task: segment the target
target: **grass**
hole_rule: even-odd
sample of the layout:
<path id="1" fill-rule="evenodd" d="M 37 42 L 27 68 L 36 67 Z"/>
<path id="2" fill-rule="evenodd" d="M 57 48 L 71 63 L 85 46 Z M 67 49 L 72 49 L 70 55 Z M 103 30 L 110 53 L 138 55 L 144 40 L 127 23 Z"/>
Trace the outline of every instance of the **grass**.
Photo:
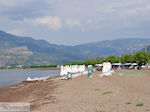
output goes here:
<path id="1" fill-rule="evenodd" d="M 100 89 L 95 89 L 95 91 L 100 91 Z"/>
<path id="2" fill-rule="evenodd" d="M 135 72 L 137 73 L 131 72 L 119 72 L 119 75 L 123 75 L 132 76 L 142 75 L 143 76 L 150 76 L 150 72 Z"/>
<path id="3" fill-rule="evenodd" d="M 106 112 L 103 110 L 97 110 L 94 112 Z"/>
<path id="4" fill-rule="evenodd" d="M 128 102 L 125 104 L 133 104 L 129 102 Z"/>
<path id="5" fill-rule="evenodd" d="M 119 106 L 119 104 L 117 104 L 115 105 Z"/>
<path id="6" fill-rule="evenodd" d="M 99 104 L 96 106 L 105 106 L 103 104 Z"/>
<path id="7" fill-rule="evenodd" d="M 101 95 L 107 95 L 113 93 L 110 91 L 106 91 L 108 92 L 105 92 Z"/>
<path id="8" fill-rule="evenodd" d="M 142 103 L 138 103 L 140 104 L 136 104 L 136 106 L 143 106 L 145 104 Z"/>

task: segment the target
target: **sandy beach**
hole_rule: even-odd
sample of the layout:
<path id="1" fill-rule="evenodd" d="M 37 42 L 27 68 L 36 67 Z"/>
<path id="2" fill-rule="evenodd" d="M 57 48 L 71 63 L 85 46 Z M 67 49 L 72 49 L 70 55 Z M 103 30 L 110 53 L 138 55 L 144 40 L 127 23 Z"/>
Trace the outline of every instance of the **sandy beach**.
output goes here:
<path id="1" fill-rule="evenodd" d="M 30 102 L 31 106 L 31 112 L 143 112 L 150 111 L 150 74 L 148 75 L 126 76 L 127 75 L 121 76 L 119 74 L 120 71 L 115 71 L 113 77 L 98 77 L 97 75 L 101 73 L 97 71 L 93 73 L 93 78 L 88 80 L 87 75 L 77 77 L 73 79 L 67 80 L 59 80 L 55 78 L 48 79 L 47 81 L 25 82 L 11 86 L 0 88 L 0 102 Z M 123 72 L 150 72 L 150 70 L 138 71 L 124 70 Z M 137 106 L 141 103 L 142 105 Z"/>

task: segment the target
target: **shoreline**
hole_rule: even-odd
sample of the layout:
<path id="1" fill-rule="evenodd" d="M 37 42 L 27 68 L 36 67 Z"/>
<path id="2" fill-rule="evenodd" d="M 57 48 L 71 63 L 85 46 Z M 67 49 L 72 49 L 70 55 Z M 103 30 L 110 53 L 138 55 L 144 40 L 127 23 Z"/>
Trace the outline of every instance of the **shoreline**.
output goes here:
<path id="1" fill-rule="evenodd" d="M 109 111 L 113 112 L 118 111 L 124 112 L 129 111 L 141 111 L 150 110 L 150 100 L 149 102 L 150 96 L 150 91 L 149 87 L 150 83 L 150 77 L 140 75 L 134 76 L 119 76 L 118 72 L 144 72 L 149 72 L 149 70 L 135 71 L 127 70 L 123 70 L 121 71 L 115 70 L 114 76 L 110 77 L 103 77 L 101 78 L 97 76 L 102 72 L 97 71 L 93 73 L 93 78 L 88 80 L 87 75 L 80 76 L 73 79 L 65 80 L 59 80 L 58 81 L 57 76 L 52 77 L 45 81 L 36 81 L 30 82 L 24 81 L 18 84 L 9 86 L 8 87 L 0 88 L 0 102 L 29 102 L 31 105 L 31 112 L 69 112 L 73 111 L 84 112 L 90 112 L 103 111 L 107 112 Z M 136 107 L 137 103 L 142 103 L 145 105 L 141 107 Z M 127 102 L 131 103 L 130 105 L 125 103 L 129 103 Z"/>
<path id="2" fill-rule="evenodd" d="M 126 70 L 126 69 L 122 69 L 122 70 L 114 70 L 114 71 L 118 71 L 118 72 L 121 71 L 121 72 L 128 71 L 128 72 L 140 72 L 140 71 L 145 72 L 146 71 L 146 72 L 149 71 L 150 72 L 150 70 L 149 69 L 146 69 L 146 70 Z M 24 82 L 29 82 L 32 83 L 32 82 L 39 82 L 42 81 L 41 79 L 40 81 L 27 81 L 27 80 L 23 80 L 23 81 L 21 81 L 20 83 L 9 85 L 8 86 L 0 87 L 0 89 L 5 88 L 5 87 L 15 86 L 15 85 L 18 85 Z M 45 80 L 49 80 L 49 79 L 55 79 L 59 77 L 62 77 L 60 75 L 51 76 L 48 79 Z M 31 69 L 37 69 L 37 68 L 31 68 Z M 52 70 L 57 70 L 57 69 L 52 69 Z M 102 71 L 99 71 L 101 73 Z M 41 77 L 38 77 L 38 78 L 41 78 Z M 45 77 L 43 76 L 43 77 Z M 39 69 L 40 69 L 40 68 Z M 1 70 L 1 69 L 0 69 Z M 42 70 L 43 70 L 43 69 Z M 47 70 L 47 69 L 46 69 Z M 58 69 L 59 70 L 59 69 Z"/>
<path id="3" fill-rule="evenodd" d="M 32 82 L 39 82 L 42 81 L 41 79 L 40 81 L 27 81 L 27 80 L 24 80 L 19 83 L 13 84 L 12 85 L 4 86 L 4 87 L 0 87 L 0 89 L 5 88 L 5 87 L 15 86 L 15 85 L 18 85 L 24 82 L 30 82 L 31 84 Z M 134 71 L 135 72 L 136 71 L 136 72 L 142 71 L 145 72 L 146 71 L 146 72 L 149 71 L 149 69 L 146 69 L 146 70 L 126 70 L 126 69 L 122 69 L 122 70 L 114 70 L 114 71 L 118 71 L 119 72 L 120 71 L 124 72 L 124 71 L 133 72 Z M 61 77 L 60 75 L 51 76 L 47 79 L 48 81 L 49 79 L 55 79 L 59 77 Z M 31 69 L 38 69 L 38 68 L 31 68 Z M 52 69 L 52 70 L 59 70 L 59 69 Z M 102 71 L 99 71 L 101 73 Z M 38 77 L 38 78 L 41 78 L 41 77 Z M 40 69 L 40 68 L 39 69 Z M 1 69 L 0 69 L 1 70 Z M 7 69 L 6 70 L 7 70 Z M 42 69 L 43 70 L 43 69 Z M 47 70 L 47 69 L 46 69 Z M 43 76 L 44 77 L 44 76 Z"/>
<path id="4" fill-rule="evenodd" d="M 0 102 L 30 102 L 31 106 L 31 108 L 32 110 L 38 106 L 36 105 L 40 105 L 41 104 L 32 105 L 34 102 L 41 99 L 40 97 L 46 97 L 44 96 L 48 93 L 46 92 L 44 92 L 43 89 L 45 90 L 48 89 L 52 91 L 53 91 L 55 85 L 53 79 L 54 81 L 55 77 L 52 77 L 47 80 L 45 81 L 23 81 L 18 84 L 11 85 L 6 87 L 0 88 Z M 32 97 L 32 95 L 31 95 L 33 92 L 37 93 L 34 97 L 34 98 L 29 98 L 30 94 L 31 96 Z M 51 97 L 50 95 L 49 99 L 53 99 L 52 95 Z M 39 89 L 42 88 L 42 91 Z"/>
<path id="5" fill-rule="evenodd" d="M 39 82 L 43 80 L 37 81 L 30 81 L 24 80 L 19 83 L 6 86 L 2 87 L 0 87 L 0 89 L 7 88 L 8 87 L 15 86 L 19 85 L 23 83 L 33 83 L 31 82 L 35 83 L 33 82 Z M 56 76 L 51 76 L 46 80 L 55 79 L 61 76 L 59 75 L 54 75 Z"/>
<path id="6" fill-rule="evenodd" d="M 0 70 L 7 70 L 11 69 L 9 70 L 13 69 L 16 70 L 14 69 L 18 70 L 19 69 L 19 70 L 26 69 L 40 69 L 53 70 L 59 70 L 61 68 L 57 68 L 53 67 L 55 68 L 51 67 L 43 67 L 45 68 L 7 68 L 1 69 L 0 67 Z"/>

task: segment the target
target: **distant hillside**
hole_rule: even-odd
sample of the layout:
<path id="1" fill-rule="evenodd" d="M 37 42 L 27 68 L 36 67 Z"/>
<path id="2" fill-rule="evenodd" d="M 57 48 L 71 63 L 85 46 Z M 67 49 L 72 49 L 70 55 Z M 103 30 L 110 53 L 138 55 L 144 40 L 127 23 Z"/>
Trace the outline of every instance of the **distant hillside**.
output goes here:
<path id="1" fill-rule="evenodd" d="M 120 55 L 129 53 L 133 53 L 140 50 L 146 46 L 146 45 L 150 45 L 150 39 L 140 39 L 137 38 L 133 39 L 122 39 L 112 40 L 108 40 L 92 43 L 84 44 L 76 46 L 75 47 L 79 49 L 82 53 L 82 55 L 84 55 L 90 58 L 99 57 L 99 56 L 104 57 L 112 55 L 116 56 L 120 56 Z"/>
<path id="2" fill-rule="evenodd" d="M 119 56 L 123 54 L 134 52 L 141 50 L 147 45 L 150 45 L 150 39 L 125 39 L 109 40 L 92 43 L 85 44 L 74 46 L 67 46 L 61 45 L 51 44 L 44 40 L 36 40 L 30 37 L 21 37 L 6 33 L 7 32 L 0 31 L 0 66 L 23 65 L 32 65 L 53 64 L 62 64 L 69 63 L 73 61 L 80 61 L 89 58 L 103 57 L 115 55 L 113 56 Z"/>
<path id="3" fill-rule="evenodd" d="M 150 44 L 148 45 L 147 46 L 142 48 L 140 51 L 146 51 L 150 53 Z"/>
<path id="4" fill-rule="evenodd" d="M 41 40 L 36 40 L 30 37 L 22 37 L 16 36 L 0 31 L 0 66 L 16 65 L 20 64 L 21 65 L 40 64 L 61 64 L 68 63 L 73 61 L 82 60 L 83 58 L 79 56 L 78 56 L 76 52 L 80 52 L 78 50 L 73 48 L 74 47 L 66 46 L 61 46 L 53 44 L 48 43 L 47 41 Z"/>

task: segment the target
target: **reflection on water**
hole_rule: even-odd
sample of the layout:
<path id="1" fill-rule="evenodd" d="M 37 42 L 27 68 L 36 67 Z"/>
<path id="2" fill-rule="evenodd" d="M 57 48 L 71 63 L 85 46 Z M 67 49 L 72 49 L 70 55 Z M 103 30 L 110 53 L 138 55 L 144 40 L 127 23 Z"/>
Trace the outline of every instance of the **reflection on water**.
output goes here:
<path id="1" fill-rule="evenodd" d="M 60 74 L 60 70 L 50 70 L 34 69 L 9 69 L 5 70 L 0 70 L 0 87 L 3 87 L 8 86 L 14 84 L 20 83 L 21 81 L 25 80 L 29 77 L 33 78 L 36 77 L 51 76 L 59 75 Z"/>

